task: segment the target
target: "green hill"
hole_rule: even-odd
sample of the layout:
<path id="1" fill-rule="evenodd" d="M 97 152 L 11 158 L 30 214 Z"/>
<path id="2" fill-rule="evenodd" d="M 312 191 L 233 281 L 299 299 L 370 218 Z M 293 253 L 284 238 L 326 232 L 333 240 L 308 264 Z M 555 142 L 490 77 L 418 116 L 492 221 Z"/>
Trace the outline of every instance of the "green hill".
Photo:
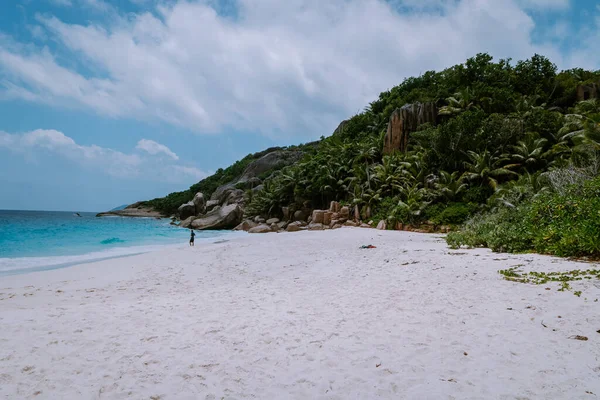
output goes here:
<path id="1" fill-rule="evenodd" d="M 450 235 L 453 245 L 492 245 L 495 249 L 518 251 L 534 250 L 567 255 L 600 255 L 600 244 L 583 246 L 571 245 L 567 250 L 538 245 L 537 233 L 527 233 L 529 239 L 517 246 L 502 244 L 519 234 L 500 231 L 504 219 L 517 229 L 535 231 L 542 227 L 522 225 L 535 223 L 535 212 L 527 219 L 513 217 L 531 205 L 541 214 L 545 204 L 567 199 L 588 198 L 593 191 L 588 183 L 585 190 L 575 191 L 569 184 L 580 186 L 587 181 L 594 182 L 600 167 L 600 103 L 596 99 L 600 91 L 600 72 L 575 69 L 559 72 L 551 61 L 539 55 L 514 63 L 509 60 L 494 61 L 488 54 L 479 54 L 465 62 L 439 72 L 429 71 L 418 77 L 412 77 L 382 94 L 360 113 L 345 121 L 334 133 L 306 151 L 302 159 L 264 177 L 262 190 L 248 193 L 245 210 L 247 216 L 281 217 L 282 209 L 325 208 L 333 200 L 357 207 L 363 220 L 386 221 L 388 227 L 395 227 L 398 223 L 416 225 L 427 221 L 432 224 L 459 226 L 477 214 L 477 221 L 504 216 L 493 224 L 478 224 L 472 220 L 461 232 Z M 234 180 L 256 156 L 251 155 L 184 191 L 147 202 L 161 211 L 172 212 L 180 204 L 191 199 L 196 190 L 211 193 L 220 185 Z M 561 228 L 552 225 L 552 219 L 541 219 L 549 224 L 544 230 L 549 236 L 547 240 L 585 242 L 591 234 L 600 234 L 600 214 L 582 213 L 581 218 L 591 218 L 586 231 L 578 231 L 579 239 L 570 238 L 568 233 L 550 233 Z M 402 132 L 399 148 L 395 142 L 395 132 Z M 429 110 L 430 116 L 426 119 L 422 110 Z"/>

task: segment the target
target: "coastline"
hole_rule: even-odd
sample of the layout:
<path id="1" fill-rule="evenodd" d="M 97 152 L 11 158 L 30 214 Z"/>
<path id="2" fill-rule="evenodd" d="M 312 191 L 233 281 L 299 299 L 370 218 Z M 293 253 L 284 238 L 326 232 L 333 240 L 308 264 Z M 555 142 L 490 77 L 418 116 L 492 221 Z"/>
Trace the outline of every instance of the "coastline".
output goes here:
<path id="1" fill-rule="evenodd" d="M 525 271 L 560 271 L 595 268 L 588 264 L 536 254 L 497 254 L 485 249 L 450 250 L 439 235 L 351 228 L 337 230 L 223 237 L 170 249 L 53 270 L 0 278 L 0 320 L 5 328 L 0 333 L 0 395 L 9 398 L 123 398 L 231 398 L 407 398 L 590 398 L 586 391 L 600 394 L 600 312 L 600 284 L 596 281 L 574 281 L 572 291 L 583 291 L 581 297 L 557 290 L 557 282 L 536 286 L 505 281 L 496 271 L 520 264 Z M 574 335 L 587 336 L 588 341 L 571 340 Z M 376 249 L 360 249 L 371 243 Z"/>

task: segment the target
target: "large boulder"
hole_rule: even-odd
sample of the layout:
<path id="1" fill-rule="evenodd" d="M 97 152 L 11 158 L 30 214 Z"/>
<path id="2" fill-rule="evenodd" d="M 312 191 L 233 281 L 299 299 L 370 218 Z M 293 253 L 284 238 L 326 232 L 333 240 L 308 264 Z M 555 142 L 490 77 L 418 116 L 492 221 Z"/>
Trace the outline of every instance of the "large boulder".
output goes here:
<path id="1" fill-rule="evenodd" d="M 190 201 L 184 204 L 183 204 L 178 208 L 178 212 L 181 220 L 184 220 L 192 216 L 196 215 L 195 205 L 193 201 Z"/>
<path id="2" fill-rule="evenodd" d="M 334 131 L 333 133 L 334 137 L 336 135 L 343 135 L 345 128 L 349 121 L 350 120 L 343 120 Z"/>
<path id="3" fill-rule="evenodd" d="M 340 205 L 339 203 L 335 201 L 331 201 L 329 211 L 333 213 L 336 213 L 340 211 Z"/>
<path id="4" fill-rule="evenodd" d="M 325 211 L 323 210 L 314 210 L 312 213 L 312 218 L 310 222 L 317 224 L 322 224 L 324 223 L 324 219 Z"/>
<path id="5" fill-rule="evenodd" d="M 235 188 L 235 185 L 231 184 L 227 184 L 219 187 L 215 190 L 211 196 L 210 200 L 215 201 L 217 201 L 217 204 L 224 204 L 228 197 L 232 191 L 238 190 L 240 190 Z"/>
<path id="6" fill-rule="evenodd" d="M 253 228 L 257 226 L 257 225 L 254 221 L 250 220 L 244 220 L 244 221 L 234 228 L 234 230 L 239 231 L 248 231 Z"/>
<path id="7" fill-rule="evenodd" d="M 326 226 L 329 226 L 332 220 L 332 217 L 334 213 L 330 212 L 325 212 L 323 215 L 323 219 L 322 223 Z"/>
<path id="8" fill-rule="evenodd" d="M 322 223 L 312 223 L 308 225 L 308 230 L 324 230 L 324 227 Z"/>
<path id="9" fill-rule="evenodd" d="M 342 219 L 346 219 L 346 220 L 350 218 L 350 210 L 348 206 L 343 206 L 345 207 L 341 207 L 339 213 L 339 218 Z"/>
<path id="10" fill-rule="evenodd" d="M 271 227 L 265 224 L 261 224 L 253 228 L 248 231 L 250 233 L 267 233 L 272 232 L 272 231 Z"/>
<path id="11" fill-rule="evenodd" d="M 184 228 L 190 228 L 193 221 L 196 217 L 195 216 L 191 216 L 186 219 L 182 221 L 181 222 L 178 226 Z"/>
<path id="12" fill-rule="evenodd" d="M 265 173 L 278 168 L 293 164 L 302 157 L 302 152 L 298 151 L 293 151 L 277 150 L 268 153 L 249 164 L 238 181 L 238 184 L 246 182 L 253 178 L 258 177 Z"/>
<path id="13" fill-rule="evenodd" d="M 300 221 L 290 223 L 287 227 L 287 232 L 295 232 L 303 230 L 307 230 L 306 229 Z"/>
<path id="14" fill-rule="evenodd" d="M 234 189 L 234 190 L 229 191 L 227 196 L 223 204 L 223 205 L 236 204 L 243 204 L 245 201 L 245 195 L 243 190 L 238 189 Z"/>
<path id="15" fill-rule="evenodd" d="M 241 189 L 253 189 L 261 185 L 263 181 L 259 178 L 257 177 L 253 177 L 246 181 L 240 181 L 235 184 L 235 187 Z"/>
<path id="16" fill-rule="evenodd" d="M 384 140 L 384 146 L 383 150 L 384 154 L 390 154 L 396 151 L 405 152 L 408 146 L 409 134 L 416 131 L 419 126 L 425 123 L 431 123 L 435 125 L 437 121 L 437 116 L 438 110 L 435 103 L 418 103 L 408 104 L 393 111 L 390 117 L 386 134 Z"/>
<path id="17" fill-rule="evenodd" d="M 205 211 L 208 212 L 212 210 L 216 207 L 219 206 L 219 201 L 217 200 L 210 200 L 206 202 Z"/>
<path id="18" fill-rule="evenodd" d="M 384 220 L 380 220 L 378 224 L 377 225 L 376 229 L 381 230 L 386 230 L 386 221 Z"/>
<path id="19" fill-rule="evenodd" d="M 194 203 L 195 209 L 195 215 L 199 215 L 205 213 L 206 209 L 206 200 L 202 192 L 197 192 L 192 201 Z"/>
<path id="20" fill-rule="evenodd" d="M 302 210 L 298 210 L 294 212 L 293 219 L 295 221 L 306 221 L 307 217 L 307 214 Z"/>
<path id="21" fill-rule="evenodd" d="M 206 230 L 231 229 L 237 226 L 241 222 L 243 214 L 242 209 L 236 204 L 231 204 L 214 210 L 199 218 L 195 219 L 192 223 L 192 228 L 200 230 Z"/>
<path id="22" fill-rule="evenodd" d="M 355 205 L 354 210 L 354 218 L 357 222 L 358 221 L 361 219 L 359 206 L 357 205 Z"/>
<path id="23" fill-rule="evenodd" d="M 289 223 L 286 221 L 280 221 L 282 222 L 278 222 L 277 225 L 278 226 L 280 230 L 285 230 L 287 227 Z"/>

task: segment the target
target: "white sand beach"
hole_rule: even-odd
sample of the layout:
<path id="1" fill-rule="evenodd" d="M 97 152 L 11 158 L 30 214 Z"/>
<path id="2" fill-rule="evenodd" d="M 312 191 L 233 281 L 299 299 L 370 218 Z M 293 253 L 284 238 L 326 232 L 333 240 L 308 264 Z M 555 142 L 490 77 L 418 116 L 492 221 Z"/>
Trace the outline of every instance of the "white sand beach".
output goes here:
<path id="1" fill-rule="evenodd" d="M 450 250 L 439 235 L 347 228 L 334 231 L 251 235 L 216 243 L 206 243 L 50 271 L 0 278 L 0 397 L 9 399 L 477 399 L 600 399 L 600 319 L 600 281 L 572 282 L 572 291 L 560 292 L 558 282 L 537 286 L 506 281 L 497 271 L 521 264 L 524 271 L 559 271 L 598 268 L 595 264 L 579 263 L 546 256 L 494 254 L 487 250 Z M 359 249 L 362 244 L 376 245 L 377 249 Z M 574 335 L 586 336 L 588 341 L 574 340 Z M 581 298 L 572 293 L 581 290 Z"/>

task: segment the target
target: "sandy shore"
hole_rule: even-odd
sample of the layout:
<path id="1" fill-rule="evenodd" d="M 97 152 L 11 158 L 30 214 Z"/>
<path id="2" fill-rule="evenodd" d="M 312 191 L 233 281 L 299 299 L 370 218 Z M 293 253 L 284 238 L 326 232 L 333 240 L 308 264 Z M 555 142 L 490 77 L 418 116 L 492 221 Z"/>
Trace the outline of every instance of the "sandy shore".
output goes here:
<path id="1" fill-rule="evenodd" d="M 244 399 L 600 399 L 600 313 L 600 281 L 573 282 L 573 291 L 582 290 L 581 297 L 557 291 L 558 283 L 536 286 L 505 281 L 496 271 L 523 263 L 523 270 L 550 271 L 595 268 L 599 266 L 534 255 L 503 255 L 481 249 L 451 251 L 437 235 L 346 228 L 335 231 L 259 235 L 77 266 L 64 269 L 0 278 L 0 396 L 7 399 Z M 374 244 L 377 249 L 358 249 L 363 244 Z M 573 340 L 574 335 L 587 336 L 589 341 Z"/>

